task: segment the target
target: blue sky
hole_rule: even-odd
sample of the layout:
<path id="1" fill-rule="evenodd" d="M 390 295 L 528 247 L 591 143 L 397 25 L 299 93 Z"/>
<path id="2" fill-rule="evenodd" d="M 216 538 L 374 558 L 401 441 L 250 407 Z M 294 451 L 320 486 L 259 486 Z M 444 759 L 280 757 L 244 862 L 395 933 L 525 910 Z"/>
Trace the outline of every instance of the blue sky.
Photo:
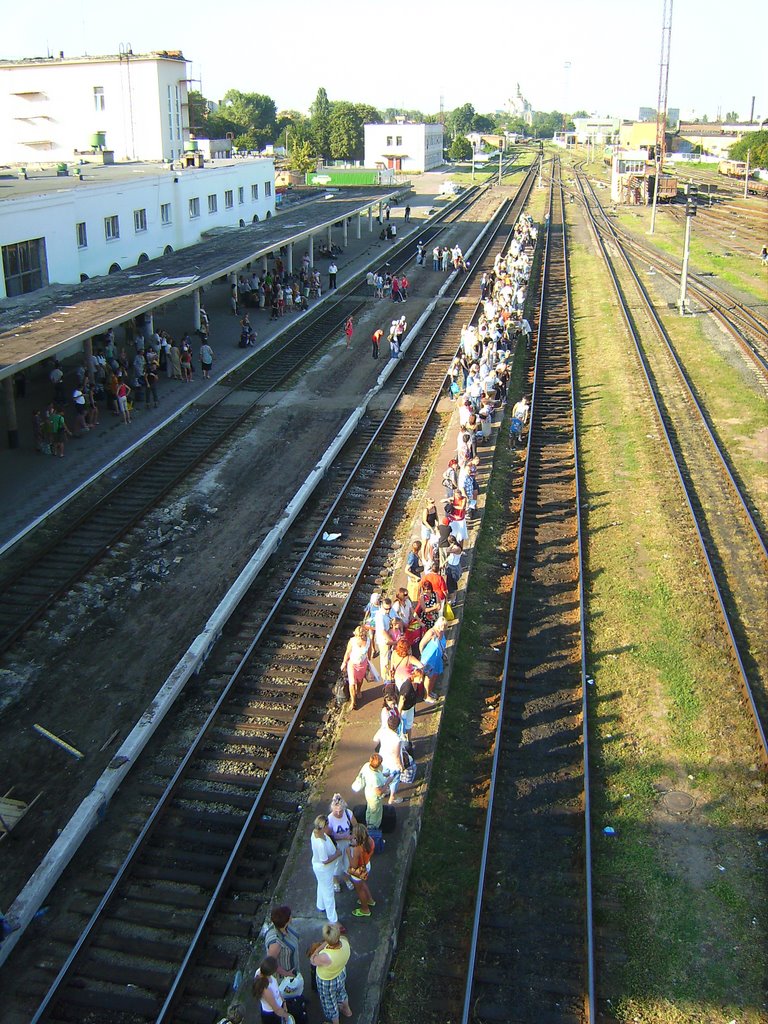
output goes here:
<path id="1" fill-rule="evenodd" d="M 446 110 L 470 101 L 480 113 L 501 107 L 518 85 L 535 109 L 577 110 L 632 117 L 640 105 L 657 105 L 663 0 L 540 0 L 529 6 L 496 0 L 474 5 L 462 0 L 439 0 L 398 5 L 364 0 L 293 0 L 289 6 L 263 0 L 221 6 L 190 0 L 181 5 L 145 0 L 95 6 L 90 0 L 37 0 L 30 18 L 4 17 L 0 57 L 9 58 L 64 53 L 68 55 L 117 53 L 121 43 L 138 52 L 167 48 L 183 50 L 208 97 L 216 100 L 229 87 L 268 93 L 280 108 L 306 110 L 321 84 L 332 99 L 360 100 L 380 107 L 403 106 L 437 112 L 442 95 Z M 755 114 L 768 117 L 768 79 L 763 47 L 768 36 L 768 5 L 754 0 L 675 0 L 669 78 L 669 105 L 711 117 L 734 110 L 745 119 L 756 94 Z M 0 12 L 12 2 L 0 0 Z"/>

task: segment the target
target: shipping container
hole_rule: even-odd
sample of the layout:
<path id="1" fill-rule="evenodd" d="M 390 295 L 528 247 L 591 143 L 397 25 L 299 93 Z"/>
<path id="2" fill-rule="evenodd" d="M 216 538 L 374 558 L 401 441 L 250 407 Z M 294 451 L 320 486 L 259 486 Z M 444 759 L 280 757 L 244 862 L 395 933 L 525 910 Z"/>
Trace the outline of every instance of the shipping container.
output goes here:
<path id="1" fill-rule="evenodd" d="M 351 186 L 370 185 L 374 186 L 383 184 L 382 177 L 383 172 L 376 169 L 354 168 L 340 168 L 328 167 L 306 174 L 306 185 L 324 186 Z"/>

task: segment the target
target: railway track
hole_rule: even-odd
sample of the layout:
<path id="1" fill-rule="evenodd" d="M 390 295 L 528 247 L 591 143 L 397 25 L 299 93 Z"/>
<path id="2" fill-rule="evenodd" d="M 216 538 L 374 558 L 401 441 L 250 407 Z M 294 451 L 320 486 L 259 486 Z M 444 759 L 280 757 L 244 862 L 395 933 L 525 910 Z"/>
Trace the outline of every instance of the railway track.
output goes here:
<path id="1" fill-rule="evenodd" d="M 567 260 L 562 188 L 553 175 L 535 359 L 532 371 L 533 399 L 516 558 L 481 867 L 462 1018 L 462 1023 L 496 1021 L 583 1024 L 594 1020 L 594 984 L 592 963 L 588 753 L 584 685 L 584 635 L 581 552 Z"/>
<path id="2" fill-rule="evenodd" d="M 768 592 L 768 550 L 763 529 L 753 513 L 752 505 L 709 424 L 706 411 L 699 402 L 662 321 L 637 274 L 626 248 L 616 234 L 609 233 L 608 242 L 584 191 L 585 207 L 612 279 L 624 320 L 636 347 L 638 358 L 678 475 L 687 506 L 690 511 L 736 665 L 743 695 L 755 728 L 757 743 L 763 761 L 768 765 L 768 750 L 765 733 L 768 720 L 768 642 L 764 626 L 765 603 Z"/>
<path id="3" fill-rule="evenodd" d="M 366 305 L 365 275 L 360 275 L 350 284 L 340 289 L 337 301 L 297 323 L 286 335 L 220 382 L 219 394 L 208 406 L 199 406 L 182 430 L 170 429 L 165 440 L 134 462 L 129 472 L 115 484 L 77 501 L 77 511 L 66 509 L 55 526 L 46 521 L 45 528 L 6 555 L 0 568 L 0 654 L 14 644 L 48 609 L 111 550 L 168 493 L 254 417 L 268 393 L 283 386 L 316 353 L 338 335 L 340 323 Z M 487 190 L 486 186 L 469 189 L 449 210 L 423 233 L 422 238 L 427 244 L 449 224 L 457 223 Z M 390 259 L 395 255 L 398 269 L 411 263 L 417 246 L 414 239 L 387 253 Z M 235 391 L 241 395 L 236 403 L 230 400 Z"/>
<path id="4" fill-rule="evenodd" d="M 66 1020 L 86 1014 L 121 1022 L 210 1021 L 232 981 L 233 952 L 247 935 L 254 912 L 268 898 L 302 798 L 302 785 L 296 774 L 318 736 L 318 708 L 327 703 L 327 687 L 340 657 L 339 640 L 359 617 L 372 585 L 392 549 L 386 535 L 391 520 L 404 512 L 415 453 L 438 430 L 437 402 L 467 314 L 464 288 L 489 266 L 508 235 L 535 177 L 532 169 L 514 203 L 505 205 L 496 228 L 448 310 L 436 310 L 423 328 L 434 337 L 412 369 L 398 368 L 405 378 L 394 405 L 381 421 L 362 423 L 356 443 L 365 445 L 338 497 L 253 637 L 246 628 L 233 648 L 219 653 L 205 669 L 221 676 L 222 665 L 234 665 L 234 671 L 217 684 L 221 694 L 191 746 L 161 794 L 157 804 L 32 1020 Z M 323 541 L 324 530 L 342 535 L 334 544 Z"/>
<path id="5" fill-rule="evenodd" d="M 704 310 L 711 312 L 736 342 L 758 372 L 764 387 L 768 389 L 768 321 L 747 305 L 708 283 L 699 275 L 688 274 L 688 294 L 697 298 Z M 644 245 L 616 227 L 608 216 L 588 178 L 576 168 L 577 179 L 587 186 L 591 202 L 597 209 L 606 229 L 618 244 L 633 252 L 656 270 L 675 283 L 679 281 L 681 270 L 679 262 L 651 247 Z"/>

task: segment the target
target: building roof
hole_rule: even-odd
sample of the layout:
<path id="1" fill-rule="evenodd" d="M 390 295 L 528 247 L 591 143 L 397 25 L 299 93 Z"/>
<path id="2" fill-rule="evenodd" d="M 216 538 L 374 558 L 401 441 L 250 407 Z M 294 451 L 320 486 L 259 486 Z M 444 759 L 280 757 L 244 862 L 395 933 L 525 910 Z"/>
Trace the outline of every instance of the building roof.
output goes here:
<path id="1" fill-rule="evenodd" d="M 395 194 L 398 189 L 368 187 L 344 189 L 255 224 L 223 232 L 203 242 L 117 273 L 78 284 L 53 286 L 3 301 L 0 305 L 0 379 L 62 351 L 72 349 L 84 340 L 165 303 L 189 294 L 199 287 L 240 269 L 246 264 L 291 241 L 331 225 Z"/>
<path id="2" fill-rule="evenodd" d="M 72 57 L 64 57 L 63 52 L 58 56 L 11 58 L 0 58 L 0 67 L 61 66 L 75 64 L 92 64 L 141 60 L 145 61 L 170 60 L 186 63 L 186 59 L 180 50 L 161 50 L 143 54 L 135 54 L 131 51 L 112 55 L 104 55 L 98 56 L 84 55 Z"/>
<path id="3" fill-rule="evenodd" d="M 38 195 L 84 189 L 94 185 L 133 181 L 145 178 L 173 175 L 191 176 L 205 174 L 208 170 L 231 166 L 243 167 L 246 163 L 267 160 L 273 162 L 271 157 L 248 160 L 221 158 L 208 161 L 203 168 L 190 168 L 172 170 L 171 165 L 163 162 L 121 162 L 110 165 L 98 163 L 87 163 L 80 165 L 75 159 L 71 163 L 71 168 L 81 171 L 82 179 L 76 175 L 58 176 L 55 170 L 56 163 L 51 164 L 45 169 L 31 170 L 30 165 L 40 165 L 40 161 L 31 160 L 24 162 L 27 169 L 27 181 L 12 171 L 10 164 L 0 168 L 0 200 L 26 198 Z"/>

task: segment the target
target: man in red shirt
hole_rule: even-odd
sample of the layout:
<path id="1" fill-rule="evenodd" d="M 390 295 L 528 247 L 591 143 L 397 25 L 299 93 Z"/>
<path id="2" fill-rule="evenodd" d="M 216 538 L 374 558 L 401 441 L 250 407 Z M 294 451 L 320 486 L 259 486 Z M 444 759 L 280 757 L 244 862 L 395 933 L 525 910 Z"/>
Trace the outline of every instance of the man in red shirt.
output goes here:
<path id="1" fill-rule="evenodd" d="M 426 581 L 430 582 L 435 593 L 441 603 L 447 599 L 448 595 L 447 585 L 444 577 L 433 569 L 422 576 L 422 582 Z"/>

